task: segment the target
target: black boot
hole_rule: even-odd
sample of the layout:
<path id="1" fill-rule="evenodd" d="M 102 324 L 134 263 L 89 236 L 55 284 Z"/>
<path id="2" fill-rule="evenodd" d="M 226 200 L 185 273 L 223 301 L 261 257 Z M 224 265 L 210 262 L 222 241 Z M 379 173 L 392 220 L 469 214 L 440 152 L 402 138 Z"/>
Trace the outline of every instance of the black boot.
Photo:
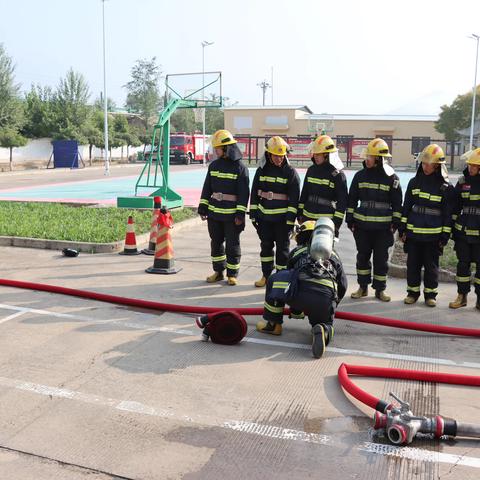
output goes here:
<path id="1" fill-rule="evenodd" d="M 326 338 L 327 336 L 325 326 L 322 324 L 317 324 L 312 327 L 312 333 L 313 337 L 312 344 L 312 353 L 314 357 L 318 359 L 322 357 L 325 351 L 326 347 Z"/>

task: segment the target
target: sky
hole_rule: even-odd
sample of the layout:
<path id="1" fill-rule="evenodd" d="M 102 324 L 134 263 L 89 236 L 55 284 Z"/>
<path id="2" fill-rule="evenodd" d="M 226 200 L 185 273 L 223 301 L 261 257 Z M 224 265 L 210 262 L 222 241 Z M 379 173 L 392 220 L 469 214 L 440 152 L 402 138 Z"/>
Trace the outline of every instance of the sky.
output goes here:
<path id="1" fill-rule="evenodd" d="M 354 0 L 222 0 L 107 0 L 105 4 L 107 44 L 107 93 L 119 106 L 123 106 L 131 68 L 137 59 L 156 57 L 164 73 L 194 72 L 202 69 L 202 39 L 215 43 L 205 49 L 205 70 L 222 70 L 224 95 L 241 105 L 261 105 L 262 93 L 257 84 L 265 79 L 270 82 L 272 66 L 274 73 L 273 101 L 275 105 L 298 104 L 307 105 L 316 113 L 385 114 L 438 114 L 441 105 L 451 103 L 457 95 L 471 90 L 473 86 L 476 42 L 467 36 L 472 33 L 480 34 L 480 0 L 404 0 L 400 1 Z M 0 41 L 16 64 L 16 80 L 28 91 L 32 83 L 55 86 L 69 68 L 81 72 L 89 82 L 93 101 L 103 89 L 102 34 L 102 0 L 0 0 Z M 267 91 L 267 104 L 271 103 L 271 90 Z"/>

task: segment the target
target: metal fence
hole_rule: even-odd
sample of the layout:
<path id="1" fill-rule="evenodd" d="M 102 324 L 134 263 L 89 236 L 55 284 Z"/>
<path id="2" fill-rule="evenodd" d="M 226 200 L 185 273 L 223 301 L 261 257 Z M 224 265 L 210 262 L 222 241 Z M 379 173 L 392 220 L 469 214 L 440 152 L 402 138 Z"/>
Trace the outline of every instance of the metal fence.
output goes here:
<path id="1" fill-rule="evenodd" d="M 382 137 L 389 145 L 392 156 L 392 164 L 396 167 L 415 168 L 417 165 L 416 158 L 426 145 L 437 142 L 444 150 L 451 169 L 460 168 L 460 146 L 460 142 L 447 142 L 441 139 L 434 139 L 427 137 L 397 138 L 393 137 Z M 373 137 L 356 137 L 348 135 L 332 137 L 338 148 L 341 157 L 346 166 L 354 168 L 362 164 L 361 152 Z M 242 152 L 244 160 L 249 166 L 256 165 L 264 152 L 266 143 L 271 136 L 260 136 L 236 135 L 235 137 Z M 289 158 L 295 166 L 308 167 L 311 163 L 310 158 L 309 147 L 314 138 L 308 135 L 288 136 L 284 137 L 291 147 Z"/>

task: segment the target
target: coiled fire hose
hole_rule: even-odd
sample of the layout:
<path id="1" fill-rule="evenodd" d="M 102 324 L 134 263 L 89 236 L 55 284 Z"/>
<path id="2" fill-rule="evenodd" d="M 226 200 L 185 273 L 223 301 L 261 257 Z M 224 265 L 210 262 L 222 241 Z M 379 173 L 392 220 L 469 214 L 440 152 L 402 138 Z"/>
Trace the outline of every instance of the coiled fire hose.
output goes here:
<path id="1" fill-rule="evenodd" d="M 465 423 L 447 419 L 439 415 L 433 417 L 415 416 L 410 409 L 410 405 L 391 393 L 389 394 L 398 402 L 399 408 L 366 392 L 352 382 L 349 375 L 435 382 L 454 385 L 475 386 L 480 388 L 480 376 L 474 376 L 424 371 L 377 367 L 373 366 L 353 365 L 342 363 L 338 371 L 338 378 L 341 385 L 347 392 L 362 403 L 375 410 L 374 419 L 374 429 L 383 430 L 386 434 L 391 443 L 398 445 L 407 444 L 412 442 L 417 433 L 432 434 L 437 438 L 444 436 L 454 436 L 480 438 L 480 425 Z"/>
<path id="2" fill-rule="evenodd" d="M 234 308 L 199 306 L 190 306 L 164 303 L 140 299 L 124 297 L 53 285 L 5 279 L 0 279 L 0 285 L 12 287 L 60 294 L 116 304 L 161 311 L 192 314 L 211 314 L 223 311 L 234 311 L 241 315 L 263 315 L 263 308 Z M 337 311 L 335 316 L 339 319 L 403 329 L 461 336 L 480 337 L 480 329 L 445 326 L 398 320 L 349 312 Z M 288 314 L 290 310 L 286 309 L 284 313 Z"/>

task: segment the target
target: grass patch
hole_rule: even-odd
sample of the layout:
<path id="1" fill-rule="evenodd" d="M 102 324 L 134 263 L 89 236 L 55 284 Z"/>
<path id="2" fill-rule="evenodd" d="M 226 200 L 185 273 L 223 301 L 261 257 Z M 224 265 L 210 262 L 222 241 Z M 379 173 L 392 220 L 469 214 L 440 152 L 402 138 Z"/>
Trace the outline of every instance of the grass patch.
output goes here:
<path id="1" fill-rule="evenodd" d="M 150 210 L 133 210 L 114 208 L 106 208 L 78 207 L 54 203 L 0 202 L 0 236 L 10 236 L 98 243 L 107 243 L 125 239 L 127 216 L 132 215 L 134 219 L 136 235 L 149 232 L 152 213 Z M 195 213 L 192 209 L 185 208 L 172 210 L 172 214 L 175 223 L 194 217 Z"/>
<path id="2" fill-rule="evenodd" d="M 440 256 L 439 265 L 441 269 L 447 270 L 451 272 L 456 273 L 457 260 L 456 254 L 454 250 L 454 243 L 451 239 L 450 241 L 444 249 L 443 255 Z M 394 249 L 391 260 L 393 264 L 406 266 L 407 256 L 403 251 L 403 244 L 401 241 L 397 240 L 395 244 Z"/>

